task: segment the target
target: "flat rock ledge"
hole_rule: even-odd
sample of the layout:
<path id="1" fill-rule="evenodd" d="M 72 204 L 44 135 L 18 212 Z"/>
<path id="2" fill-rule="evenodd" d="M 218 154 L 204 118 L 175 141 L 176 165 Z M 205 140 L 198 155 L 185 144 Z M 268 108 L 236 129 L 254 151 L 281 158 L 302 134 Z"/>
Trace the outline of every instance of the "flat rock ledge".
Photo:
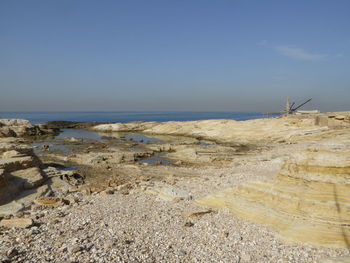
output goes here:
<path id="1" fill-rule="evenodd" d="M 56 192 L 64 192 L 79 180 L 74 178 L 75 170 L 69 171 L 59 170 L 53 167 L 45 167 L 40 160 L 34 153 L 32 147 L 21 142 L 14 138 L 10 142 L 7 137 L 5 142 L 0 142 L 0 216 L 15 214 L 28 208 L 33 204 L 33 201 L 46 195 L 52 194 Z"/>
<path id="2" fill-rule="evenodd" d="M 0 226 L 11 228 L 13 227 L 16 228 L 26 228 L 31 227 L 34 223 L 32 219 L 30 218 L 14 218 L 10 219 L 4 219 L 0 221 Z"/>

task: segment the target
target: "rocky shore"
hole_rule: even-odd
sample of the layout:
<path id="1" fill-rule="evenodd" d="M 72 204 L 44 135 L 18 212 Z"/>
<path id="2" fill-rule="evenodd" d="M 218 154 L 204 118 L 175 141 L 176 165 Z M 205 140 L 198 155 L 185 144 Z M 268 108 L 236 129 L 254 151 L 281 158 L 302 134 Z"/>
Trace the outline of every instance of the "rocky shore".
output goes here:
<path id="1" fill-rule="evenodd" d="M 245 121 L 217 120 L 186 122 L 147 122 L 91 124 L 74 124 L 67 122 L 34 126 L 24 120 L 0 120 L 0 262 L 250 262 L 350 262 L 349 254 L 350 168 L 350 113 L 344 112 Z M 87 129 L 85 138 L 57 136 L 57 128 Z"/>

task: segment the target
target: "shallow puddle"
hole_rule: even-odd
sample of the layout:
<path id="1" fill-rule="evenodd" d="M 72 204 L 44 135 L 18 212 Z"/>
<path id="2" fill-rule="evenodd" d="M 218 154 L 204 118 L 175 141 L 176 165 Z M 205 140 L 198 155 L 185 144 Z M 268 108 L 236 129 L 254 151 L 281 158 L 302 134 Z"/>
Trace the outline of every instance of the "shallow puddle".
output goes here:
<path id="1" fill-rule="evenodd" d="M 55 139 L 72 138 L 77 138 L 88 139 L 92 140 L 103 141 L 102 135 L 98 134 L 98 133 L 82 129 L 61 129 L 62 132 L 57 136 L 56 135 Z"/>
<path id="2" fill-rule="evenodd" d="M 68 149 L 67 145 L 59 144 L 52 142 L 35 142 L 37 143 L 32 143 L 32 145 L 34 148 L 34 153 L 36 154 L 44 150 L 41 148 L 45 145 L 48 145 L 49 148 L 46 150 L 58 150 L 63 152 L 64 153 L 68 153 L 69 151 L 69 147 Z"/>
<path id="3" fill-rule="evenodd" d="M 200 141 L 198 144 L 198 145 L 205 146 L 212 146 L 216 144 L 212 143 L 209 143 L 204 141 Z"/>
<path id="4" fill-rule="evenodd" d="M 61 129 L 61 131 L 59 135 L 53 137 L 49 137 L 45 140 L 41 140 L 40 142 L 36 142 L 32 143 L 33 148 L 34 146 L 34 151 L 35 153 L 39 153 L 41 151 L 46 151 L 42 148 L 46 145 L 49 147 L 46 150 L 56 150 L 61 151 L 65 154 L 67 154 L 71 151 L 71 147 L 75 147 L 67 142 L 77 142 L 75 141 L 69 141 L 69 139 L 66 143 L 65 140 L 72 138 L 76 139 L 80 139 L 82 144 L 84 139 L 90 140 L 103 141 L 105 141 L 104 140 L 100 134 L 82 129 Z M 58 141 L 54 140 L 58 139 Z"/>
<path id="5" fill-rule="evenodd" d="M 167 156 L 165 152 L 161 152 L 163 153 L 158 153 L 153 155 L 152 157 L 143 159 L 138 162 L 143 163 L 154 165 L 157 164 L 164 165 L 168 165 L 172 164 L 172 161 L 166 159 L 161 157 Z"/>
<path id="6" fill-rule="evenodd" d="M 125 136 L 124 137 L 125 140 L 130 140 L 135 142 L 139 144 L 147 144 L 153 142 L 160 142 L 161 140 L 157 138 L 147 136 L 143 134 L 136 134 L 132 133 L 134 134 L 129 134 Z"/>
<path id="7" fill-rule="evenodd" d="M 56 150 L 60 151 L 64 154 L 68 154 L 75 147 L 79 147 L 84 146 L 85 142 L 87 147 L 89 144 L 86 140 L 91 140 L 107 142 L 112 139 L 116 139 L 118 138 L 109 137 L 104 134 L 86 130 L 82 129 L 61 129 L 61 133 L 54 137 L 50 137 L 45 140 L 33 143 L 34 148 L 34 152 L 37 154 L 44 151 L 52 151 Z M 114 147 L 123 147 L 127 141 L 131 141 L 138 144 L 129 149 L 136 150 L 145 150 L 141 145 L 143 145 L 154 142 L 163 142 L 160 139 L 152 137 L 147 136 L 143 134 L 135 133 L 124 133 L 124 136 L 120 137 L 124 141 L 115 141 L 109 146 Z M 172 164 L 171 161 L 164 158 L 166 156 L 167 152 L 163 152 L 154 154 L 150 157 L 143 159 L 139 160 L 139 163 L 145 163 L 155 165 L 155 164 L 166 165 Z M 44 150 L 45 144 L 49 147 Z M 76 141 L 72 139 L 72 138 L 81 140 Z M 73 140 L 66 140 L 71 139 Z"/>

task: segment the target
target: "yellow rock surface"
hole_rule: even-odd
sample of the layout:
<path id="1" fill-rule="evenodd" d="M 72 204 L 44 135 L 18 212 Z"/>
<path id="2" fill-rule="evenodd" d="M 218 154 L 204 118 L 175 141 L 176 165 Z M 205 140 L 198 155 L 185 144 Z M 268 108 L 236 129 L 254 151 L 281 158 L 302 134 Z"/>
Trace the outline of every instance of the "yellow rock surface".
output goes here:
<path id="1" fill-rule="evenodd" d="M 8 227 L 9 228 L 13 227 L 18 228 L 26 228 L 32 226 L 34 223 L 32 219 L 30 218 L 14 218 L 12 219 L 4 219 L 0 221 L 0 226 Z"/>
<path id="2" fill-rule="evenodd" d="M 64 204 L 67 201 L 61 198 L 49 197 L 43 197 L 43 198 L 35 200 L 34 199 L 34 203 L 37 205 L 46 206 L 56 206 Z"/>
<path id="3" fill-rule="evenodd" d="M 200 205 L 212 207 L 227 208 L 234 214 L 252 221 L 268 225 L 278 231 L 284 240 L 305 242 L 313 245 L 329 247 L 350 247 L 350 151 L 320 150 L 314 149 L 292 155 L 290 159 L 285 162 L 280 172 L 272 182 L 249 182 L 234 188 L 227 189 L 196 201 Z"/>

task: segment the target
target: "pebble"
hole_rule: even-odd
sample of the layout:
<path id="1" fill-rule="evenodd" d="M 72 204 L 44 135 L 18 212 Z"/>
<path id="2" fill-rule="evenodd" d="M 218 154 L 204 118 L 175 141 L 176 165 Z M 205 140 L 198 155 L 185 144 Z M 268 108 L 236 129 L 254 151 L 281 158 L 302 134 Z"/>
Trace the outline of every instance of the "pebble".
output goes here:
<path id="1" fill-rule="evenodd" d="M 184 226 L 186 227 L 190 227 L 194 226 L 194 223 L 189 221 L 185 223 Z"/>
<path id="2" fill-rule="evenodd" d="M 257 262 L 261 263 L 280 262 L 291 262 L 306 263 L 317 262 L 323 258 L 347 256 L 350 251 L 342 249 L 315 248 L 300 244 L 286 244 L 278 239 L 275 232 L 266 227 L 245 221 L 233 215 L 227 210 L 211 212 L 193 205 L 192 200 L 184 200 L 180 202 L 167 202 L 140 190 L 124 196 L 123 191 L 130 191 L 134 186 L 126 183 L 110 194 L 100 194 L 84 196 L 80 193 L 70 193 L 58 197 L 74 200 L 75 206 L 69 205 L 32 211 L 30 216 L 37 222 L 30 229 L 14 228 L 0 228 L 0 263 L 7 258 L 12 262 L 57 262 L 62 263 L 85 262 L 112 262 L 121 263 L 134 262 L 157 263 L 180 262 L 210 262 L 214 263 L 225 262 Z M 278 165 L 272 166 L 268 162 L 243 162 L 236 160 L 242 165 L 224 168 L 210 167 L 203 168 L 179 167 L 166 167 L 154 173 L 169 175 L 169 169 L 176 169 L 176 174 L 192 175 L 183 177 L 177 176 L 176 187 L 190 192 L 196 198 L 226 187 L 238 185 L 245 181 L 270 178 L 277 171 Z M 187 211 L 191 212 L 186 216 L 182 215 Z M 148 167 L 143 167 L 143 169 L 155 169 Z M 153 170 L 148 173 L 154 175 Z M 13 255 L 11 258 L 6 255 Z"/>
<path id="3" fill-rule="evenodd" d="M 12 248 L 6 252 L 6 256 L 9 258 L 11 258 L 17 255 L 18 255 L 18 250 L 14 248 Z"/>
<path id="4" fill-rule="evenodd" d="M 79 246 L 74 246 L 72 247 L 68 250 L 72 253 L 77 253 L 81 251 L 83 249 Z"/>

